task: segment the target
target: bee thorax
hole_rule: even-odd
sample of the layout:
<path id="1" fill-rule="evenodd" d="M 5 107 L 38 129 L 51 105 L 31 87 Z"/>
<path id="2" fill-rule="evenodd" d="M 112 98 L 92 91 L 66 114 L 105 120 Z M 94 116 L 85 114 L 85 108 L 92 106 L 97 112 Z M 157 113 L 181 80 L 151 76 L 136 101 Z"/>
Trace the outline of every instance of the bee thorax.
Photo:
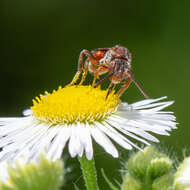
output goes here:
<path id="1" fill-rule="evenodd" d="M 109 65 L 110 65 L 111 60 L 112 62 L 113 57 L 114 56 L 112 56 L 114 52 L 112 51 L 114 50 L 110 50 L 108 51 L 107 51 L 102 59 L 99 60 L 101 61 L 99 61 L 101 65 L 106 65 L 104 66 Z"/>

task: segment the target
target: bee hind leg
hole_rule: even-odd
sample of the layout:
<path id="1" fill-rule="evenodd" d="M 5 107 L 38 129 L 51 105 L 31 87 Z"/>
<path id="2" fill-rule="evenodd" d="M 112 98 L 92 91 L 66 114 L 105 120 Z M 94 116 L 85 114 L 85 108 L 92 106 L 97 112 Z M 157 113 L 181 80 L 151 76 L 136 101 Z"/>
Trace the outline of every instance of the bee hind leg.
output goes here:
<path id="1" fill-rule="evenodd" d="M 109 95 L 112 91 L 114 89 L 115 85 L 114 83 L 110 83 L 109 88 L 108 86 L 108 91 L 106 96 L 106 100 L 107 99 Z"/>
<path id="2" fill-rule="evenodd" d="M 149 99 L 149 97 L 144 91 L 140 84 L 138 83 L 134 77 L 130 79 L 132 80 L 132 81 L 136 86 L 142 94 L 146 99 Z"/>
<path id="3" fill-rule="evenodd" d="M 122 97 L 121 96 L 127 89 L 130 85 L 132 81 L 130 78 L 125 82 L 125 83 L 120 89 L 118 93 L 118 97 Z"/>

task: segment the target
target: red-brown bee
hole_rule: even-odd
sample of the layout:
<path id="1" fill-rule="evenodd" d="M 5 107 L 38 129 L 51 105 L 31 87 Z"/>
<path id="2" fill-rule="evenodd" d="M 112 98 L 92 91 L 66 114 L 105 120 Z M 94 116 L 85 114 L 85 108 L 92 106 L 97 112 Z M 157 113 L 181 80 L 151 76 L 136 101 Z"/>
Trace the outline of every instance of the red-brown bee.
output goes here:
<path id="1" fill-rule="evenodd" d="M 126 81 L 118 92 L 119 98 L 129 86 L 131 82 L 135 82 L 134 83 L 144 96 L 146 98 L 148 98 L 147 94 L 146 94 L 142 88 L 135 79 L 132 73 L 131 63 L 132 59 L 131 54 L 128 49 L 119 45 L 110 48 L 99 48 L 92 51 L 85 50 L 85 49 L 81 51 L 79 58 L 78 65 L 78 70 L 73 79 L 70 85 L 72 85 L 76 83 L 81 73 L 83 72 L 82 78 L 79 85 L 81 85 L 85 80 L 88 71 L 94 75 L 92 86 L 96 87 L 101 84 L 108 79 L 112 80 L 111 81 L 108 92 L 107 97 L 117 83 L 118 84 L 119 83 L 124 80 Z M 109 73 L 105 77 L 96 83 L 97 78 L 98 79 L 100 75 L 101 75 L 105 73 Z M 87 58 L 84 63 L 83 58 L 85 54 Z"/>

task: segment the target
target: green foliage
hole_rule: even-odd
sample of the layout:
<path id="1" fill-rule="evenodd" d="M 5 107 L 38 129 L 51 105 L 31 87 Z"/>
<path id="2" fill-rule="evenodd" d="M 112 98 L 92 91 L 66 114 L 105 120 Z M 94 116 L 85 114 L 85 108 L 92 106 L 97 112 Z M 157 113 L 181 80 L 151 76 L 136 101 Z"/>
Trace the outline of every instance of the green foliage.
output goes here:
<path id="1" fill-rule="evenodd" d="M 55 161 L 57 162 L 52 162 L 48 160 L 43 156 L 42 155 L 38 163 L 37 162 L 33 162 L 28 164 L 25 164 L 18 162 L 13 166 L 14 165 L 8 165 L 8 176 L 7 181 L 0 181 L 0 190 L 58 190 L 63 182 L 63 164 L 61 160 Z"/>
<path id="2" fill-rule="evenodd" d="M 105 173 L 103 169 L 104 168 L 101 169 L 102 175 L 103 177 L 109 186 L 110 186 L 111 190 L 119 190 L 108 178 Z"/>

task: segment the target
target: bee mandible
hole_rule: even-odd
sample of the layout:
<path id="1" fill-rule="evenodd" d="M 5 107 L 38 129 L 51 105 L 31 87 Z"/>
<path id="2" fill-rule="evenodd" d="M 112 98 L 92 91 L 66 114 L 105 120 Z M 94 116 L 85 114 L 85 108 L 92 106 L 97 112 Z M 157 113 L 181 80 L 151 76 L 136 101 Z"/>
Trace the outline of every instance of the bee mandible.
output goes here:
<path id="1" fill-rule="evenodd" d="M 82 50 L 79 56 L 78 65 L 78 69 L 70 85 L 74 85 L 77 81 L 79 78 L 82 72 L 83 72 L 82 78 L 79 84 L 80 85 L 82 85 L 86 78 L 88 71 L 94 75 L 92 86 L 95 87 L 102 84 L 103 83 L 107 80 L 110 79 L 111 82 L 109 86 L 107 97 L 114 88 L 116 84 L 120 83 L 125 80 L 125 83 L 123 84 L 118 92 L 119 97 L 124 93 L 131 83 L 132 82 L 136 85 L 145 98 L 149 98 L 147 94 L 144 91 L 138 82 L 137 82 L 132 73 L 132 69 L 131 64 L 132 58 L 131 54 L 128 49 L 122 46 L 118 45 L 115 46 L 110 48 L 99 48 L 91 51 L 85 50 L 87 49 Z M 97 78 L 98 79 L 100 75 L 104 74 L 108 73 L 106 76 L 97 82 Z M 84 59 L 84 55 L 87 57 L 84 63 Z"/>

